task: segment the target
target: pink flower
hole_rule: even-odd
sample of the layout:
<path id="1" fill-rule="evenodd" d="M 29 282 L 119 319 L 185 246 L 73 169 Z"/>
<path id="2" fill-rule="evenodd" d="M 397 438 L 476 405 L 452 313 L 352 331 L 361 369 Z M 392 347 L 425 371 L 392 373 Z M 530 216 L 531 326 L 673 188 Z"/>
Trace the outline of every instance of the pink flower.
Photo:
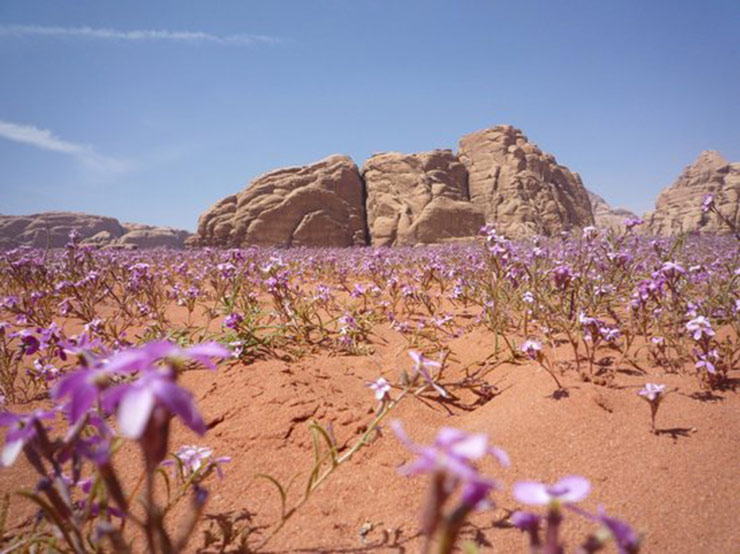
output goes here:
<path id="1" fill-rule="evenodd" d="M 449 397 L 449 393 L 443 388 L 432 380 L 431 376 L 427 370 L 430 367 L 441 367 L 440 363 L 426 358 L 420 353 L 413 351 L 409 351 L 410 356 L 414 362 L 414 367 L 413 369 L 414 373 L 420 374 L 428 384 L 434 388 L 442 397 L 447 398 Z"/>
<path id="2" fill-rule="evenodd" d="M 523 481 L 515 484 L 512 491 L 515 498 L 519 501 L 526 504 L 533 505 L 553 506 L 557 507 L 561 504 L 568 504 L 578 502 L 587 497 L 590 491 L 590 484 L 588 480 L 579 476 L 569 476 L 561 479 L 553 485 L 546 485 L 538 482 L 530 481 Z"/>
<path id="3" fill-rule="evenodd" d="M 379 377 L 376 381 L 372 382 L 367 385 L 370 389 L 374 391 L 375 398 L 378 400 L 382 400 L 388 396 L 391 389 L 390 383 L 383 377 Z"/>
<path id="4" fill-rule="evenodd" d="M 638 392 L 639 395 L 644 397 L 650 402 L 655 402 L 664 392 L 666 385 L 659 385 L 651 383 L 647 383 L 642 390 Z"/>
<path id="5" fill-rule="evenodd" d="M 709 338 L 713 337 L 715 333 L 711 326 L 709 319 L 704 316 L 698 316 L 687 323 L 686 328 L 692 336 L 694 340 L 698 341 L 702 339 L 703 336 Z"/>
<path id="6" fill-rule="evenodd" d="M 520 349 L 523 352 L 532 360 L 537 360 L 541 354 L 542 346 L 540 342 L 535 340 L 526 340 L 522 345 Z"/>

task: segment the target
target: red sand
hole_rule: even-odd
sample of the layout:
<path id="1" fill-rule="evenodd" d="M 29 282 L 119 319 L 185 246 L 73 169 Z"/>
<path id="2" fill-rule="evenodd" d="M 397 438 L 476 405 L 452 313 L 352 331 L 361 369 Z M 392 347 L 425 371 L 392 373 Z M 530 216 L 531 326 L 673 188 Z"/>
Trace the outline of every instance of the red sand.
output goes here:
<path id="1" fill-rule="evenodd" d="M 740 396 L 732 391 L 703 396 L 694 375 L 666 375 L 659 368 L 638 376 L 621 372 L 610 388 L 582 382 L 569 370 L 563 378 L 571 396 L 558 400 L 552 399 L 553 383 L 549 375 L 534 365 L 502 364 L 483 378 L 497 393 L 488 401 L 475 403 L 478 397 L 466 390 L 458 391 L 460 402 L 443 404 L 430 394 L 422 399 L 406 398 L 390 417 L 402 420 L 410 437 L 419 442 L 430 441 L 440 425 L 488 433 L 492 442 L 509 452 L 513 466 L 502 470 L 492 460 L 482 467 L 508 486 L 520 478 L 551 482 L 571 473 L 589 478 L 594 489 L 582 507 L 593 511 L 601 502 L 611 514 L 626 520 L 644 534 L 644 553 L 740 553 L 740 481 Z M 313 419 L 332 428 L 340 445 L 356 440 L 373 417 L 374 398 L 365 383 L 382 375 L 396 383 L 399 370 L 412 367 L 403 337 L 383 326 L 374 339 L 374 354 L 362 357 L 318 355 L 291 362 L 272 360 L 226 366 L 215 372 L 200 370 L 185 373 L 181 382 L 194 392 L 205 418 L 216 425 L 203 439 L 176 425 L 171 449 L 186 443 L 212 446 L 217 456 L 232 456 L 224 481 L 210 480 L 211 497 L 206 512 L 211 515 L 248 512 L 252 520 L 240 523 L 255 528 L 249 545 L 257 544 L 277 521 L 280 503 L 275 487 L 254 475 L 265 472 L 287 484 L 292 478 L 288 506 L 300 500 L 313 462 L 308 422 Z M 383 435 L 339 468 L 262 551 L 271 552 L 417 552 L 420 547 L 417 518 L 427 485 L 425 478 L 407 479 L 395 470 L 411 456 L 384 424 Z M 507 490 L 495 494 L 497 509 L 477 514 L 464 535 L 487 552 L 524 552 L 526 537 L 505 523 L 507 511 L 519 508 Z M 491 337 L 481 330 L 451 342 L 452 361 L 442 382 L 462 379 L 462 368 L 486 358 L 492 352 Z M 678 388 L 664 402 L 657 417 L 659 436 L 649 432 L 649 407 L 635 393 L 648 380 Z M 34 484 L 30 470 L 22 464 L 0 473 L 0 488 L 4 491 Z M 569 546 L 575 546 L 594 525 L 572 514 L 564 523 Z M 205 522 L 190 543 L 191 551 L 220 552 L 216 545 L 203 549 Z M 11 524 L 30 512 L 22 499 L 12 500 Z M 124 472 L 133 480 L 136 465 L 127 462 Z M 737 369 L 730 373 L 737 383 Z M 225 551 L 236 552 L 234 543 Z"/>

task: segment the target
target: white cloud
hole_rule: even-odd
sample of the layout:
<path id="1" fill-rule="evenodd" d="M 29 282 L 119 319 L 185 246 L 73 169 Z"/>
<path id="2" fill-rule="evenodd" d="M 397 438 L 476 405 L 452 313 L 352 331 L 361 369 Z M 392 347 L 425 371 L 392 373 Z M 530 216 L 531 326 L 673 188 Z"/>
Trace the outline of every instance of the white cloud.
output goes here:
<path id="1" fill-rule="evenodd" d="M 130 166 L 126 161 L 98 154 L 91 146 L 75 143 L 58 138 L 50 130 L 40 129 L 31 125 L 24 125 L 0 120 L 0 137 L 16 142 L 33 146 L 42 149 L 66 154 L 75 158 L 89 167 L 106 172 L 122 172 L 128 170 Z"/>
<path id="2" fill-rule="evenodd" d="M 61 38 L 80 38 L 125 41 L 145 41 L 196 42 L 204 42 L 229 45 L 277 44 L 285 41 L 281 38 L 262 35 L 244 34 L 216 35 L 199 31 L 142 30 L 120 30 L 108 28 L 75 27 L 40 26 L 34 25 L 0 25 L 0 36 L 13 36 L 18 37 L 31 36 Z"/>

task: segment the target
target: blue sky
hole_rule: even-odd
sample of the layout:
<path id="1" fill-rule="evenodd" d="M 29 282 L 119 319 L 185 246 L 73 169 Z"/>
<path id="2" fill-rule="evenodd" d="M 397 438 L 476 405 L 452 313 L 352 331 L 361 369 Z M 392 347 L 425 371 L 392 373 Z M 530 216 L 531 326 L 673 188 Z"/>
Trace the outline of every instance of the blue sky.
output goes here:
<path id="1" fill-rule="evenodd" d="M 349 153 L 359 165 L 373 152 L 392 150 L 407 152 L 456 147 L 460 135 L 506 122 L 523 129 L 530 139 L 583 177 L 585 185 L 613 203 L 641 212 L 651 208 L 655 198 L 703 149 L 717 149 L 731 160 L 740 160 L 740 3 L 736 1 L 640 0 L 525 1 L 469 0 L 374 0 L 68 1 L 0 0 L 0 213 L 18 214 L 57 209 L 111 215 L 120 219 L 194 229 L 199 214 L 217 200 L 240 189 L 256 175 L 282 166 L 309 163 L 332 153 Z"/>

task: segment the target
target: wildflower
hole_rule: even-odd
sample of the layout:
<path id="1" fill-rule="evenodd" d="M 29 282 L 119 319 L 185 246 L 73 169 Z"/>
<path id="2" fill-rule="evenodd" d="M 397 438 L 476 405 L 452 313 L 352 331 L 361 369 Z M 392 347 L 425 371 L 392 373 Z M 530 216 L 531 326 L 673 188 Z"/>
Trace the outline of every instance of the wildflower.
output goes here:
<path id="1" fill-rule="evenodd" d="M 388 397 L 391 389 L 390 383 L 383 377 L 379 377 L 376 381 L 372 382 L 367 385 L 374 393 L 376 400 L 383 400 Z"/>
<path id="2" fill-rule="evenodd" d="M 536 340 L 526 340 L 522 345 L 520 349 L 523 352 L 532 360 L 537 360 L 540 358 L 542 350 L 542 346 L 540 342 Z"/>
<path id="3" fill-rule="evenodd" d="M 686 273 L 685 269 L 680 265 L 674 262 L 668 261 L 662 265 L 660 270 L 667 279 L 673 280 L 682 275 Z"/>
<path id="4" fill-rule="evenodd" d="M 231 462 L 231 457 L 223 457 L 213 458 L 213 453 L 211 448 L 192 445 L 184 445 L 177 450 L 173 456 L 177 459 L 180 472 L 183 478 L 187 478 L 203 469 L 207 471 L 214 468 L 219 477 L 223 477 L 223 472 L 219 465 Z M 165 460 L 161 465 L 166 466 L 170 466 L 174 465 L 174 460 Z"/>
<path id="5" fill-rule="evenodd" d="M 553 278 L 556 288 L 563 290 L 567 288 L 570 284 L 574 276 L 573 273 L 569 267 L 564 265 L 560 265 L 553 269 Z"/>
<path id="6" fill-rule="evenodd" d="M 37 337 L 28 329 L 24 329 L 16 335 L 20 337 L 21 341 L 22 350 L 25 355 L 31 355 L 37 352 L 40 348 L 41 344 Z"/>
<path id="7" fill-rule="evenodd" d="M 224 320 L 224 325 L 228 328 L 233 329 L 237 329 L 244 320 L 243 315 L 236 313 L 230 313 Z"/>
<path id="8" fill-rule="evenodd" d="M 695 341 L 699 341 L 704 337 L 709 338 L 713 337 L 715 333 L 711 326 L 709 319 L 703 316 L 697 316 L 686 324 L 686 328 L 690 333 Z"/>
<path id="9" fill-rule="evenodd" d="M 510 520 L 511 524 L 521 530 L 526 531 L 538 530 L 541 522 L 541 517 L 535 513 L 522 511 L 516 511 L 511 515 Z"/>
<path id="10" fill-rule="evenodd" d="M 643 389 L 638 392 L 639 395 L 645 397 L 649 402 L 653 402 L 663 393 L 665 389 L 665 385 L 658 385 L 650 383 L 647 383 Z"/>
<path id="11" fill-rule="evenodd" d="M 629 218 L 625 220 L 625 226 L 628 231 L 632 230 L 636 226 L 644 224 L 644 220 L 638 217 L 634 217 L 636 218 Z"/>
<path id="12" fill-rule="evenodd" d="M 637 393 L 642 397 L 650 404 L 651 412 L 651 426 L 653 433 L 657 433 L 655 425 L 655 418 L 660 405 L 665 395 L 664 394 L 666 386 L 664 385 L 659 385 L 651 383 L 648 383 Z"/>
<path id="13" fill-rule="evenodd" d="M 698 354 L 698 360 L 695 365 L 696 369 L 705 369 L 708 373 L 712 374 L 716 374 L 717 370 L 714 364 L 719 358 L 719 356 L 716 349 L 713 349 L 705 354 Z"/>
<path id="14" fill-rule="evenodd" d="M 582 233 L 583 240 L 590 241 L 594 239 L 598 236 L 598 229 L 593 226 L 588 226 L 583 228 Z"/>
<path id="15" fill-rule="evenodd" d="M 524 481 L 516 483 L 513 487 L 513 495 L 519 501 L 526 504 L 548 506 L 552 509 L 556 509 L 562 504 L 569 504 L 578 502 L 584 499 L 590 491 L 590 484 L 588 480 L 579 476 L 569 476 L 561 479 L 553 485 L 547 485 L 532 481 Z"/>
<path id="16" fill-rule="evenodd" d="M 523 293 L 522 297 L 522 301 L 529 304 L 533 304 L 535 302 L 535 298 L 532 292 L 526 291 L 528 292 Z"/>
<path id="17" fill-rule="evenodd" d="M 702 201 L 701 208 L 702 213 L 708 213 L 715 205 L 715 198 L 714 194 L 705 194 Z"/>
<path id="18" fill-rule="evenodd" d="M 206 430 L 205 424 L 195 405 L 193 398 L 190 392 L 174 383 L 171 368 L 166 368 L 162 371 L 153 369 L 144 373 L 140 378 L 133 382 L 117 385 L 106 391 L 103 400 L 107 409 L 117 406 L 117 419 L 120 431 L 123 436 L 134 439 L 141 438 L 156 406 L 163 406 L 170 412 L 180 417 L 184 424 L 200 435 L 204 434 Z"/>
<path id="19" fill-rule="evenodd" d="M 625 522 L 616 518 L 607 515 L 602 504 L 598 508 L 598 513 L 594 515 L 578 509 L 578 513 L 601 524 L 608 532 L 609 536 L 615 540 L 619 554 L 636 554 L 639 550 L 639 537 L 631 527 Z"/>
<path id="20" fill-rule="evenodd" d="M 449 393 L 443 388 L 432 380 L 431 376 L 427 370 L 430 367 L 441 367 L 440 363 L 426 358 L 420 353 L 413 351 L 409 351 L 410 356 L 414 362 L 414 373 L 421 375 L 427 383 L 435 389 L 442 397 L 447 398 L 449 397 Z"/>
<path id="21" fill-rule="evenodd" d="M 8 429 L 5 435 L 5 445 L 0 455 L 0 466 L 9 467 L 14 463 L 26 444 L 33 440 L 37 435 L 37 424 L 44 420 L 54 419 L 54 411 L 37 410 L 27 414 L 20 415 L 9 412 L 0 412 L 0 427 L 5 427 Z"/>

